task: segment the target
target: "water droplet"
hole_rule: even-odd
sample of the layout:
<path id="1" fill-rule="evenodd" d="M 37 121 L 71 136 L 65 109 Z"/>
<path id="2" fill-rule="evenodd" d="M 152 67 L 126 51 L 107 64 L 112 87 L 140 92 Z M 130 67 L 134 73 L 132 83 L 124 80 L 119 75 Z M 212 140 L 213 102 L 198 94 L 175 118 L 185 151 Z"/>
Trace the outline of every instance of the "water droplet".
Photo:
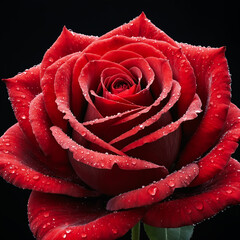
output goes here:
<path id="1" fill-rule="evenodd" d="M 148 192 L 151 196 L 155 196 L 157 191 L 158 190 L 156 186 L 150 186 L 152 187 L 148 188 L 147 192 L 148 190 Z"/>
<path id="2" fill-rule="evenodd" d="M 144 129 L 144 128 L 143 124 L 142 124 L 138 126 L 142 129 Z"/>
<path id="3" fill-rule="evenodd" d="M 49 60 L 49 62 L 53 62 L 54 61 L 52 57 L 50 57 Z"/>
<path id="4" fill-rule="evenodd" d="M 25 117 L 27 116 L 23 115 L 22 114 L 21 119 L 25 120 L 27 118 Z"/>
<path id="5" fill-rule="evenodd" d="M 136 161 L 132 161 L 132 165 L 136 165 Z"/>
<path id="6" fill-rule="evenodd" d="M 39 179 L 39 175 L 37 175 L 33 176 L 34 181 L 35 180 L 38 180 Z"/>
<path id="7" fill-rule="evenodd" d="M 195 205 L 196 209 L 199 210 L 203 210 L 204 206 L 202 202 L 196 202 Z"/>
<path id="8" fill-rule="evenodd" d="M 227 192 L 225 193 L 231 194 L 233 192 L 231 191 L 233 190 L 229 189 L 225 191 Z"/>
<path id="9" fill-rule="evenodd" d="M 190 214 L 192 213 L 192 210 L 191 209 L 187 209 L 187 213 Z"/>
<path id="10" fill-rule="evenodd" d="M 175 185 L 176 184 L 172 181 L 169 181 L 168 184 L 170 187 L 174 187 Z"/>
<path id="11" fill-rule="evenodd" d="M 81 236 L 82 238 L 86 238 L 87 236 L 87 234 L 86 233 L 82 233 Z"/>
<path id="12" fill-rule="evenodd" d="M 45 223 L 42 228 L 45 229 L 47 226 Z"/>
<path id="13" fill-rule="evenodd" d="M 44 217 L 47 217 L 45 218 L 49 217 L 49 213 L 47 211 L 45 214 L 44 212 Z"/>
<path id="14" fill-rule="evenodd" d="M 73 230 L 69 229 L 65 231 L 67 232 L 65 233 L 69 233 Z"/>
<path id="15" fill-rule="evenodd" d="M 65 233 L 63 236 L 64 240 L 65 239 L 67 235 Z"/>
<path id="16" fill-rule="evenodd" d="M 221 94 L 218 94 L 217 97 L 218 99 L 221 98 Z"/>
<path id="17" fill-rule="evenodd" d="M 118 230 L 114 228 L 112 230 L 113 234 L 117 234 L 118 232 Z"/>

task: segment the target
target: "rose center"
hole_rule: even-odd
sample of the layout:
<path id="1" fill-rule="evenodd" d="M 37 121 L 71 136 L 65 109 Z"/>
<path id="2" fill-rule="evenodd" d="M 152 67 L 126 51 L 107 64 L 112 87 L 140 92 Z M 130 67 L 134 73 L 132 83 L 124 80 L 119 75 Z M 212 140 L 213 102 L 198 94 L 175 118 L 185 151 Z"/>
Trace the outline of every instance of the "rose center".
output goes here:
<path id="1" fill-rule="evenodd" d="M 111 86 L 111 89 L 110 90 L 112 94 L 118 94 L 130 88 L 131 87 L 131 83 L 130 85 L 129 81 L 126 80 L 121 78 L 116 78 L 118 79 L 115 79 Z"/>

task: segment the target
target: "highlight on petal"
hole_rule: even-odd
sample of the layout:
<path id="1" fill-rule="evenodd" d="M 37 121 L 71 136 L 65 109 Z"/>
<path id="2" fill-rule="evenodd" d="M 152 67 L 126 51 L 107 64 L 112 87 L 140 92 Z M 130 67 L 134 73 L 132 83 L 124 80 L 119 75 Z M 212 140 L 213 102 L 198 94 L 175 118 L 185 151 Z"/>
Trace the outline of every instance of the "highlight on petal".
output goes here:
<path id="1" fill-rule="evenodd" d="M 29 225 L 34 235 L 37 239 L 52 240 L 69 239 L 67 240 L 86 239 L 103 239 L 107 240 L 116 239 L 124 235 L 140 220 L 144 213 L 144 209 L 136 209 L 118 212 L 110 212 L 105 210 L 105 203 L 103 198 L 95 199 L 71 198 L 66 196 L 47 194 L 36 192 L 33 191 L 29 199 L 28 208 Z"/>
<path id="2" fill-rule="evenodd" d="M 193 180 L 198 174 L 198 168 L 197 164 L 190 164 L 180 170 L 169 175 L 165 178 L 151 184 L 135 190 L 121 194 L 109 200 L 107 205 L 107 209 L 112 211 L 116 210 L 140 207 L 153 204 L 161 201 L 171 195 L 177 187 L 178 188 L 187 187 Z"/>
<path id="3" fill-rule="evenodd" d="M 16 118 L 18 121 L 21 128 L 26 136 L 34 143 L 36 143 L 36 140 L 29 122 L 29 105 L 32 100 L 41 92 L 40 81 L 40 65 L 37 65 L 19 74 L 12 78 L 8 79 L 4 79 L 8 90 L 8 92 L 12 105 Z"/>
<path id="4" fill-rule="evenodd" d="M 210 181 L 198 188 L 193 188 L 187 194 L 183 191 L 178 194 L 174 195 L 173 199 L 153 206 L 149 209 L 144 218 L 144 222 L 152 226 L 166 228 L 172 228 L 195 224 L 203 220 L 213 216 L 228 206 L 238 204 L 240 203 L 240 164 L 235 159 L 231 159 L 225 169 Z"/>
<path id="5" fill-rule="evenodd" d="M 43 192 L 64 194 L 76 197 L 97 196 L 98 193 L 89 190 L 71 181 L 70 179 L 68 180 L 54 176 L 52 172 L 46 168 L 47 167 L 41 163 L 45 161 L 41 158 L 45 158 L 39 150 L 39 149 L 29 142 L 25 135 L 22 132 L 18 124 L 16 124 L 9 129 L 0 139 L 0 175 L 7 181 L 18 187 L 30 189 Z M 73 172 L 71 176 L 75 176 Z"/>

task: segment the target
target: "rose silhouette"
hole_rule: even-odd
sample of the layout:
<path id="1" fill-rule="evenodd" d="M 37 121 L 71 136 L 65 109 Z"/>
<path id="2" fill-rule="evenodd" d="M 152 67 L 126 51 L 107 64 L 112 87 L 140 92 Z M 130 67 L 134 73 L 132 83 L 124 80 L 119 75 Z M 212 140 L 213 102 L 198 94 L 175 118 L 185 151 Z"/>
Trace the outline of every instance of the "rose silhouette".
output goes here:
<path id="1" fill-rule="evenodd" d="M 28 213 L 31 230 L 37 239 L 115 239 L 121 237 L 140 220 L 152 226 L 171 228 L 194 224 L 214 215 L 227 206 L 240 203 L 240 164 L 230 157 L 236 149 L 240 134 L 240 110 L 231 102 L 230 79 L 224 48 L 204 48 L 175 42 L 147 19 L 145 15 L 141 15 L 129 23 L 121 26 L 100 37 L 87 36 L 75 33 L 64 28 L 60 36 L 45 54 L 41 63 L 10 79 L 5 79 L 11 101 L 18 123 L 7 130 L 0 140 L 0 162 L 1 176 L 7 181 L 19 187 L 33 190 L 29 200 Z"/>

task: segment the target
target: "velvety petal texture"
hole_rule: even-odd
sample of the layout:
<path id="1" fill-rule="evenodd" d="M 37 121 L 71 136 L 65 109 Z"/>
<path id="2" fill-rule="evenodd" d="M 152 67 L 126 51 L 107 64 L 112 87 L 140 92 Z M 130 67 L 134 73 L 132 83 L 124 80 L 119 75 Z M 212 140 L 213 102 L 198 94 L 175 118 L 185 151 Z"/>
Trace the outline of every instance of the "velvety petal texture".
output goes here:
<path id="1" fill-rule="evenodd" d="M 88 36 L 71 31 L 64 27 L 58 39 L 46 52 L 41 63 L 5 81 L 17 121 L 0 139 L 0 174 L 7 181 L 19 187 L 33 190 L 29 200 L 28 208 L 29 224 L 34 235 L 38 240 L 77 239 L 116 239 L 121 237 L 140 221 L 156 227 L 174 228 L 197 223 L 216 214 L 227 206 L 240 203 L 240 164 L 231 157 L 237 148 L 240 137 L 240 110 L 231 102 L 230 75 L 225 54 L 225 47 L 215 48 L 194 46 L 176 42 L 153 24 L 142 12 L 140 16 L 100 37 Z"/>

